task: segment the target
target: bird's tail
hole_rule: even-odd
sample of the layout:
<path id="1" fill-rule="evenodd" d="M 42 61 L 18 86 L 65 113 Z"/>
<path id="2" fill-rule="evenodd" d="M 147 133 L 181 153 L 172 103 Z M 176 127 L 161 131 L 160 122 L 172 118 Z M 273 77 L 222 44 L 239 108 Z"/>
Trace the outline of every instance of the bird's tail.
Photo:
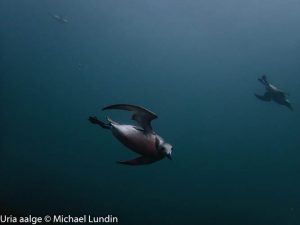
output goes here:
<path id="1" fill-rule="evenodd" d="M 264 85 L 267 86 L 269 85 L 268 79 L 267 81 L 267 77 L 264 73 L 264 75 L 261 75 L 263 76 L 257 79 Z"/>
<path id="2" fill-rule="evenodd" d="M 96 124 L 100 126 L 105 129 L 110 129 L 111 127 L 111 123 L 110 121 L 107 123 L 104 122 L 96 118 L 98 117 L 94 116 L 91 116 L 90 115 L 89 120 L 92 124 Z"/>

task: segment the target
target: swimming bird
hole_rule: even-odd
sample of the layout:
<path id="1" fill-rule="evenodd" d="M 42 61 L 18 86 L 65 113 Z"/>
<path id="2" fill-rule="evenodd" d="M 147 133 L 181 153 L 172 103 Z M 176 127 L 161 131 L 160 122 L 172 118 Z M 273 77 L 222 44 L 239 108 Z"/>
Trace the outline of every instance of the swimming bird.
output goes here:
<path id="1" fill-rule="evenodd" d="M 272 100 L 281 105 L 283 105 L 287 107 L 291 110 L 293 111 L 293 108 L 290 102 L 287 98 L 288 94 L 268 82 L 266 75 L 264 75 L 260 78 L 258 78 L 258 82 L 259 80 L 265 87 L 266 91 L 264 95 L 259 95 L 255 93 L 255 96 L 259 99 L 263 101 L 270 101 Z"/>
<path id="2" fill-rule="evenodd" d="M 171 159 L 172 149 L 173 149 L 172 145 L 168 143 L 152 129 L 151 122 L 152 120 L 157 118 L 157 115 L 149 110 L 140 106 L 133 105 L 127 104 L 115 104 L 103 108 L 102 110 L 107 110 L 114 109 L 125 110 L 133 112 L 132 119 L 136 121 L 139 126 L 120 124 L 107 117 L 107 121 L 106 123 L 98 119 L 94 116 L 89 117 L 89 121 L 94 124 L 98 125 L 103 128 L 110 130 L 115 137 L 124 145 L 128 148 L 137 153 L 142 155 L 134 159 L 122 161 L 118 161 L 118 163 L 130 165 L 140 165 L 149 164 L 160 160 L 166 157 Z"/>
<path id="3" fill-rule="evenodd" d="M 49 13 L 50 16 L 54 19 L 61 23 L 68 23 L 69 21 L 64 17 L 57 14 L 55 14 Z"/>

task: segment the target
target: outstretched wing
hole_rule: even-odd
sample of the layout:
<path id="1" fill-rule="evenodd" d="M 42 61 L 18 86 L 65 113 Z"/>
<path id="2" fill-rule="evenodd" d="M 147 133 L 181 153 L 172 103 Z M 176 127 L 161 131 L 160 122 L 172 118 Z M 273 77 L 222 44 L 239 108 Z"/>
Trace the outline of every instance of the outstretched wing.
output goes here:
<path id="1" fill-rule="evenodd" d="M 153 163 L 162 159 L 164 157 L 158 158 L 156 158 L 144 156 L 140 156 L 140 157 L 134 159 L 123 161 L 118 161 L 118 163 L 128 165 L 144 165 Z"/>
<path id="2" fill-rule="evenodd" d="M 132 119 L 136 121 L 145 131 L 146 132 L 150 132 L 152 131 L 151 122 L 152 120 L 157 118 L 157 115 L 154 113 L 140 106 L 125 104 L 114 104 L 116 105 L 111 105 L 103 108 L 102 110 L 115 109 L 125 110 L 134 112 L 132 116 Z"/>
<path id="3" fill-rule="evenodd" d="M 255 96 L 259 99 L 263 101 L 271 101 L 272 97 L 270 93 L 268 92 L 266 92 L 263 96 L 261 95 L 255 94 Z"/>

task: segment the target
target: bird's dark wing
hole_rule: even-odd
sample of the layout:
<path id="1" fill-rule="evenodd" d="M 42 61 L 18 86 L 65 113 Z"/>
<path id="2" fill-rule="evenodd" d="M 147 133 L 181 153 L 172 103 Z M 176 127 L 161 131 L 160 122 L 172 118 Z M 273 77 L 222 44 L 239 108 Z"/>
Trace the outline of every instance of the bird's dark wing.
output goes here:
<path id="1" fill-rule="evenodd" d="M 271 101 L 272 97 L 270 93 L 268 92 L 266 92 L 263 96 L 261 95 L 255 94 L 255 96 L 259 99 L 263 101 Z"/>
<path id="2" fill-rule="evenodd" d="M 116 105 L 111 105 L 103 108 L 102 110 L 115 109 L 117 109 L 131 111 L 133 112 L 132 119 L 136 121 L 144 130 L 146 132 L 150 132 L 152 131 L 151 122 L 152 120 L 157 118 L 157 115 L 154 113 L 140 106 L 125 104 L 114 104 Z"/>
<path id="3" fill-rule="evenodd" d="M 162 159 L 164 157 L 159 158 L 155 158 L 146 156 L 140 156 L 140 157 L 133 159 L 125 161 L 118 161 L 118 163 L 128 165 L 144 165 L 153 163 Z"/>

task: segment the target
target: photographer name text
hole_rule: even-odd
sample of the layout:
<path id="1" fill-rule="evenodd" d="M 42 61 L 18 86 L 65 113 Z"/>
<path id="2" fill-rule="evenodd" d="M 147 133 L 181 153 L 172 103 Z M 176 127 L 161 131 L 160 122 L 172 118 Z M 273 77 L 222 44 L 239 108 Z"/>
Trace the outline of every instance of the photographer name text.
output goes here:
<path id="1" fill-rule="evenodd" d="M 80 216 L 62 215 L 47 215 L 42 217 L 38 216 L 33 216 L 31 215 L 25 216 L 3 215 L 0 215 L 0 223 L 3 224 L 7 223 L 8 224 L 14 223 L 23 224 L 30 224 L 34 225 L 42 223 L 61 224 L 75 223 L 82 224 L 90 224 L 111 223 L 117 223 L 119 222 L 118 217 L 110 215 L 104 216 L 98 216 L 84 215 Z"/>

